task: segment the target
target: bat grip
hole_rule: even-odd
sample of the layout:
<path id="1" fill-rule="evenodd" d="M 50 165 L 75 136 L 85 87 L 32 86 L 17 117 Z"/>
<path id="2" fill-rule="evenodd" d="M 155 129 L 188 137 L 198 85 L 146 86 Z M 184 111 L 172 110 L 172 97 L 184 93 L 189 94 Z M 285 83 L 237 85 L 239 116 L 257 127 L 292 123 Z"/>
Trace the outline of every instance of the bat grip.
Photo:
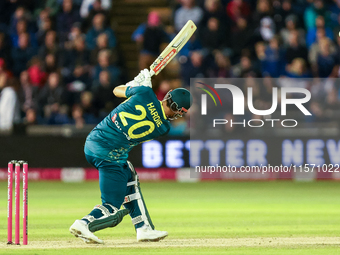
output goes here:
<path id="1" fill-rule="evenodd" d="M 150 77 L 151 77 L 156 74 L 155 73 L 155 72 L 151 69 L 149 73 L 150 73 Z"/>

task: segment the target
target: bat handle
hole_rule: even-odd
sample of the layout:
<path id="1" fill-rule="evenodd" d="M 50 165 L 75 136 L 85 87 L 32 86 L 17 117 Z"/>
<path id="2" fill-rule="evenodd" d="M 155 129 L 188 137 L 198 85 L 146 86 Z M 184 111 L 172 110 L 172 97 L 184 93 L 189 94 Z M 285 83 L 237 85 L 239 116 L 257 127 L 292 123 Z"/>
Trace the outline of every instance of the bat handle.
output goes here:
<path id="1" fill-rule="evenodd" d="M 150 77 L 153 77 L 151 76 L 155 75 L 155 73 L 151 68 L 150 73 Z"/>

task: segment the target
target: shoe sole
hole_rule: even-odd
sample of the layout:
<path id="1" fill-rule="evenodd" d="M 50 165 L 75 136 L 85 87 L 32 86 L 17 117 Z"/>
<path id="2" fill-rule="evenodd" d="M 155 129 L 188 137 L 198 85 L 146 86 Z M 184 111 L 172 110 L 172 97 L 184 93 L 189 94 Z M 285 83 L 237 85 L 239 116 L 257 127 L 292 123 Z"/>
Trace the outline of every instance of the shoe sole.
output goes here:
<path id="1" fill-rule="evenodd" d="M 138 240 L 138 242 L 157 242 L 161 240 L 162 240 L 168 236 L 169 235 L 167 235 L 154 239 L 148 239 Z"/>
<path id="2" fill-rule="evenodd" d="M 70 233 L 74 235 L 74 236 L 78 238 L 78 237 L 82 239 L 85 243 L 90 244 L 102 244 L 102 243 L 90 238 L 84 236 L 81 231 L 77 230 L 78 229 L 71 228 L 70 231 Z"/>

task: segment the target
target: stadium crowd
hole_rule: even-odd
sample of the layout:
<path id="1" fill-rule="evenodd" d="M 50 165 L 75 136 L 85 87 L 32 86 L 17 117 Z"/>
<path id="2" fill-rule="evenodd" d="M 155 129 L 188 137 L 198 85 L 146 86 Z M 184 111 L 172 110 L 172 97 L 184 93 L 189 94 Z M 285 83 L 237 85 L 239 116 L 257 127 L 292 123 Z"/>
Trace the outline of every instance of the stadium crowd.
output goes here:
<path id="1" fill-rule="evenodd" d="M 43 1 L 1 0 L 0 8 L 0 129 L 6 130 L 12 128 L 13 123 L 40 124 L 52 125 L 59 124 L 75 124 L 79 129 L 85 124 L 96 124 L 121 102 L 112 93 L 113 88 L 128 81 L 124 66 L 124 56 L 120 56 L 116 36 L 110 25 L 111 0 L 49 0 Z M 178 0 L 169 2 L 173 9 L 171 25 L 174 29 L 165 29 L 162 23 L 162 17 L 156 12 L 151 12 L 146 23 L 141 24 L 131 37 L 140 46 L 139 69 L 147 68 L 160 52 L 162 43 L 169 42 L 189 18 L 198 25 L 198 30 L 176 59 L 180 67 L 177 73 L 178 79 L 168 79 L 164 76 L 157 86 L 156 93 L 160 100 L 169 88 L 181 86 L 186 87 L 190 86 L 190 78 L 210 78 L 215 77 L 238 78 L 276 78 L 284 76 L 295 78 L 339 78 L 340 50 L 340 0 L 197 0 Z M 339 84 L 335 83 L 329 86 L 307 86 L 312 92 L 313 103 L 309 108 L 318 116 L 323 116 L 323 112 L 329 105 L 336 110 L 340 103 Z M 179 120 L 173 124 L 172 134 L 177 135 L 185 133 L 188 123 L 184 120 Z M 267 98 L 271 99 L 269 87 L 257 85 L 259 94 L 267 89 Z"/>

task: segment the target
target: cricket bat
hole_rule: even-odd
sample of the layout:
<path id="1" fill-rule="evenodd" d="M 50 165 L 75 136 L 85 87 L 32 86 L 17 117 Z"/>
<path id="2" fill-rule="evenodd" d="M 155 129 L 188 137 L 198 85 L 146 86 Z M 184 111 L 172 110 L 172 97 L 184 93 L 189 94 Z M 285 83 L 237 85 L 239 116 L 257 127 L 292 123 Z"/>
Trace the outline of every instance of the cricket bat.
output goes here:
<path id="1" fill-rule="evenodd" d="M 189 20 L 176 36 L 163 51 L 157 58 L 150 67 L 150 72 L 151 76 L 156 75 L 171 61 L 182 48 L 188 41 L 195 31 L 196 30 L 196 26 L 192 20 Z"/>

